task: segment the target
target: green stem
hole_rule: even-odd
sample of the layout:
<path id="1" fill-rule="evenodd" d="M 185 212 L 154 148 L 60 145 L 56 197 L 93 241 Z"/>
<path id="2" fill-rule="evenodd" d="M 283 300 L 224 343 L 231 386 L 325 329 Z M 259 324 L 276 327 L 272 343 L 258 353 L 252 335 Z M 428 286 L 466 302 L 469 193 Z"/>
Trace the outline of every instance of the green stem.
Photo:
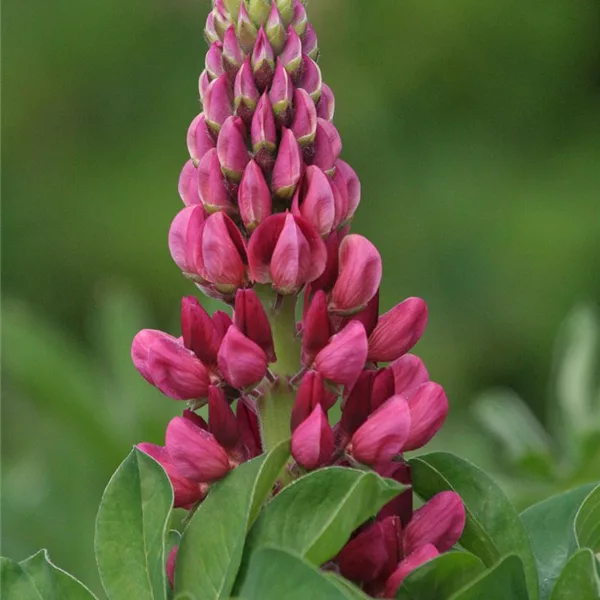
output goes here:
<path id="1" fill-rule="evenodd" d="M 284 296 L 280 298 L 280 305 L 271 310 L 269 316 L 275 346 L 275 350 L 277 357 L 277 361 L 271 368 L 272 372 L 282 378 L 291 377 L 300 370 L 301 344 L 296 334 L 296 321 L 295 316 L 296 300 L 296 296 Z"/>
<path id="2" fill-rule="evenodd" d="M 273 448 L 281 442 L 289 439 L 291 435 L 290 424 L 291 413 L 295 397 L 293 391 L 285 384 L 283 385 L 274 387 L 258 400 L 258 407 L 260 415 L 262 440 L 264 446 L 267 451 Z"/>

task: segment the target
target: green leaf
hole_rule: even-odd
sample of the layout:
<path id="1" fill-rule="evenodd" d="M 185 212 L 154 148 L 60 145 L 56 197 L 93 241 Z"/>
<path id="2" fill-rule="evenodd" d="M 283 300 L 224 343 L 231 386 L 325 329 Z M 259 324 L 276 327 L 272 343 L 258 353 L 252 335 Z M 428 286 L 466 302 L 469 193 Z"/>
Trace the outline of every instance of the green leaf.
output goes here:
<path id="1" fill-rule="evenodd" d="M 19 563 L 20 566 L 29 578 L 35 587 L 40 597 L 46 600 L 93 600 L 95 597 L 93 593 L 79 581 L 69 574 L 55 566 L 51 561 L 46 550 L 41 550 L 29 558 Z"/>
<path id="2" fill-rule="evenodd" d="M 0 560 L 0 597 L 4 600 L 45 600 L 38 592 L 34 584 L 21 566 L 16 562 L 10 559 L 2 557 Z"/>
<path id="3" fill-rule="evenodd" d="M 281 548 L 292 551 L 316 565 L 322 564 L 337 554 L 357 527 L 376 514 L 380 508 L 406 488 L 392 480 L 383 479 L 373 472 L 337 467 L 331 467 L 313 472 L 291 484 L 276 496 L 265 508 L 250 532 L 247 543 L 246 557 L 261 547 L 267 546 Z"/>
<path id="4" fill-rule="evenodd" d="M 578 544 L 582 548 L 588 548 L 596 553 L 600 552 L 600 484 L 585 498 L 579 509 L 575 518 L 575 532 Z"/>
<path id="5" fill-rule="evenodd" d="M 480 558 L 487 567 L 491 566 L 508 553 L 516 553 L 523 562 L 530 600 L 538 600 L 538 579 L 535 561 L 527 534 L 514 507 L 497 484 L 481 470 L 467 461 L 447 453 L 432 453 L 413 458 L 410 462 L 412 467 L 413 489 L 426 500 L 445 490 L 454 490 L 460 495 L 465 505 L 467 520 L 460 544 Z"/>
<path id="6" fill-rule="evenodd" d="M 356 598 L 323 573 L 300 557 L 280 549 L 270 548 L 262 548 L 253 554 L 249 566 L 248 572 L 240 592 L 239 596 L 245 600 L 355 600 Z"/>
<path id="7" fill-rule="evenodd" d="M 527 509 L 521 515 L 521 519 L 530 539 L 537 566 L 539 579 L 541 600 L 547 600 L 550 596 L 552 587 L 570 556 L 578 548 L 574 530 L 574 521 L 581 504 L 594 486 L 586 485 L 581 487 L 550 498 Z"/>
<path id="8" fill-rule="evenodd" d="M 403 600 L 445 600 L 451 597 L 455 593 L 484 572 L 485 568 L 481 560 L 472 554 L 464 552 L 451 552 L 441 555 L 419 567 L 405 578 L 397 593 L 396 598 Z"/>
<path id="9" fill-rule="evenodd" d="M 183 534 L 178 553 L 175 580 L 175 598 L 204 600 L 228 598 L 230 594 L 241 562 L 246 535 L 289 457 L 289 442 L 282 442 L 267 455 L 261 456 L 241 465 L 223 480 L 214 485 L 205 501 L 201 504 Z"/>
<path id="10" fill-rule="evenodd" d="M 104 492 L 96 521 L 95 548 L 99 571 L 103 586 L 110 600 L 162 600 L 166 599 L 165 536 L 173 502 L 173 492 L 167 476 L 158 462 L 135 448 L 116 471 Z"/>
<path id="11" fill-rule="evenodd" d="M 600 582 L 597 571 L 597 561 L 592 551 L 588 549 L 579 549 L 569 560 L 558 578 L 550 596 L 550 600 L 598 600 L 600 597 Z"/>
<path id="12" fill-rule="evenodd" d="M 368 596 L 351 582 L 335 572 L 328 571 L 330 572 L 323 572 L 324 576 L 337 586 L 340 590 L 344 592 L 349 599 L 354 600 L 370 600 L 370 596 Z"/>
<path id="13" fill-rule="evenodd" d="M 510 554 L 502 559 L 498 564 L 484 573 L 476 580 L 463 588 L 452 596 L 450 600 L 527 600 L 532 597 L 528 594 L 523 564 L 520 558 L 515 554 Z"/>

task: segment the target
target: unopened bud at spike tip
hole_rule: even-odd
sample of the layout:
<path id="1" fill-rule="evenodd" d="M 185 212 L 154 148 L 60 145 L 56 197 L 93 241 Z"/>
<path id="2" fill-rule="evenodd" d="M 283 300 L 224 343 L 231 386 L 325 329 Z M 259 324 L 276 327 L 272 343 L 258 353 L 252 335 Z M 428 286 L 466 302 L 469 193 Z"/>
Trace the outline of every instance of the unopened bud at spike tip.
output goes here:
<path id="1" fill-rule="evenodd" d="M 303 53 L 310 57 L 312 60 L 317 61 L 319 54 L 319 50 L 317 37 L 314 28 L 308 22 L 302 41 Z"/>
<path id="2" fill-rule="evenodd" d="M 337 130 L 333 124 L 318 117 L 316 136 L 314 146 L 314 152 L 310 163 L 319 167 L 329 175 L 333 175 L 336 162 L 340 154 L 342 148 L 341 139 Z"/>
<path id="3" fill-rule="evenodd" d="M 322 77 L 320 68 L 315 61 L 306 55 L 303 55 L 302 62 L 302 74 L 298 81 L 298 87 L 306 90 L 309 94 L 315 104 L 319 103 L 322 91 Z"/>
<path id="4" fill-rule="evenodd" d="M 243 50 L 248 53 L 252 51 L 257 38 L 258 30 L 249 15 L 246 7 L 246 3 L 244 0 L 240 5 L 236 29 L 239 42 Z"/>
<path id="5" fill-rule="evenodd" d="M 250 159 L 246 142 L 246 129 L 241 118 L 234 116 L 230 116 L 223 124 L 217 142 L 217 149 L 218 159 L 223 175 L 230 181 L 236 183 L 240 182 L 245 168 Z"/>
<path id="6" fill-rule="evenodd" d="M 302 37 L 306 30 L 308 22 L 306 10 L 303 3 L 299 0 L 294 0 L 294 4 L 292 21 L 291 25 L 299 36 Z"/>
<path id="7" fill-rule="evenodd" d="M 245 55 L 239 44 L 237 37 L 235 26 L 232 24 L 225 33 L 223 42 L 222 59 L 223 69 L 233 78 L 241 66 L 245 59 Z"/>
<path id="8" fill-rule="evenodd" d="M 281 62 L 292 79 L 295 81 L 299 78 L 302 72 L 303 61 L 302 48 L 302 43 L 299 36 L 291 26 L 288 30 L 287 40 L 285 44 L 284 48 L 280 57 Z"/>
<path id="9" fill-rule="evenodd" d="M 289 74 L 278 57 L 275 72 L 269 95 L 275 117 L 279 126 L 289 126 L 291 120 L 292 110 L 292 103 L 294 91 L 294 87 Z"/>
<path id="10" fill-rule="evenodd" d="M 205 64 L 206 70 L 211 80 L 215 79 L 224 73 L 222 43 L 217 41 L 212 43 L 205 57 Z"/>
<path id="11" fill-rule="evenodd" d="M 241 218 L 247 231 L 251 232 L 271 214 L 272 210 L 272 200 L 270 191 L 261 168 L 254 160 L 251 160 L 246 167 L 238 192 L 238 205 Z"/>
<path id="12" fill-rule="evenodd" d="M 215 28 L 214 19 L 214 12 L 211 11 L 208 16 L 206 21 L 205 32 L 204 30 L 206 40 L 209 45 L 214 42 L 219 40 L 219 37 Z"/>
<path id="13" fill-rule="evenodd" d="M 255 24 L 258 27 L 264 24 L 268 17 L 270 12 L 270 4 L 269 0 L 248 0 L 248 14 Z"/>
<path id="14" fill-rule="evenodd" d="M 233 114 L 233 101 L 230 84 L 226 75 L 223 74 L 209 84 L 204 94 L 203 101 L 204 111 L 206 123 L 213 133 L 218 134 L 223 123 L 227 118 Z"/>
<path id="15" fill-rule="evenodd" d="M 279 55 L 282 51 L 286 40 L 286 30 L 278 9 L 276 3 L 273 3 L 271 9 L 265 28 L 266 33 L 275 55 Z"/>
<path id="16" fill-rule="evenodd" d="M 224 0 L 224 4 L 227 10 L 231 16 L 233 20 L 236 20 L 239 14 L 240 6 L 245 0 Z"/>
<path id="17" fill-rule="evenodd" d="M 273 79 L 275 67 L 275 60 L 273 50 L 262 26 L 259 30 L 252 54 L 251 61 L 253 71 L 256 83 L 259 91 L 263 91 L 269 87 Z"/>
<path id="18" fill-rule="evenodd" d="M 299 146 L 292 131 L 283 127 L 281 139 L 276 160 L 274 165 L 272 177 L 272 188 L 275 195 L 282 199 L 291 199 L 296 191 L 296 187 L 302 174 L 303 162 Z"/>
<path id="19" fill-rule="evenodd" d="M 277 135 L 275 120 L 269 97 L 265 91 L 258 104 L 252 120 L 251 129 L 251 137 L 252 147 L 254 154 L 254 160 L 268 173 L 273 169 L 275 158 Z"/>
<path id="20" fill-rule="evenodd" d="M 297 88 L 294 93 L 293 103 L 294 107 L 294 115 L 291 128 L 301 148 L 313 143 L 316 137 L 317 123 L 317 113 L 314 103 L 307 92 L 303 89 Z"/>
<path id="21" fill-rule="evenodd" d="M 321 89 L 321 96 L 317 105 L 317 115 L 318 117 L 331 122 L 333 119 L 335 112 L 335 98 L 331 88 L 327 84 L 323 83 Z"/>
<path id="22" fill-rule="evenodd" d="M 290 24 L 293 18 L 294 12 L 294 5 L 293 0 L 274 0 L 280 13 L 283 22 L 286 27 Z"/>
<path id="23" fill-rule="evenodd" d="M 225 5 L 223 0 L 214 0 L 213 19 L 214 27 L 219 39 L 223 40 L 226 31 L 232 23 L 231 17 Z"/>
<path id="24" fill-rule="evenodd" d="M 258 102 L 260 98 L 260 94 L 255 83 L 250 62 L 250 57 L 247 57 L 240 68 L 236 76 L 234 84 L 234 105 L 235 113 L 242 118 L 248 126 L 250 123 Z"/>

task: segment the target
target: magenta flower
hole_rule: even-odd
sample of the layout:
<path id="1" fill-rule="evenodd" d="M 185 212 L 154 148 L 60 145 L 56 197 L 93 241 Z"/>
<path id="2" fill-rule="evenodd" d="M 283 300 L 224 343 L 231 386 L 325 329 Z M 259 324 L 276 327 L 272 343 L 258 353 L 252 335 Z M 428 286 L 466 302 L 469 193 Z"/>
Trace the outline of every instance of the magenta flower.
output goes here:
<path id="1" fill-rule="evenodd" d="M 296 428 L 292 435 L 291 444 L 291 449 L 292 455 L 298 464 L 308 470 L 315 469 L 326 464 L 330 459 L 334 450 L 334 435 L 321 404 L 317 404 L 310 415 Z"/>

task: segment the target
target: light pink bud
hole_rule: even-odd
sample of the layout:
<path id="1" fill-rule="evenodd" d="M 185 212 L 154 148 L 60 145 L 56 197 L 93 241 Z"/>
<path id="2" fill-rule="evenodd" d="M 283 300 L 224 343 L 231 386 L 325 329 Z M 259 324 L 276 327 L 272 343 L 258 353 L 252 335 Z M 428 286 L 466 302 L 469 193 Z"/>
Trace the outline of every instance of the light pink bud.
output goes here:
<path id="1" fill-rule="evenodd" d="M 261 381 L 267 371 L 267 358 L 265 352 L 254 342 L 248 338 L 234 325 L 227 332 L 221 344 L 218 355 L 218 365 L 226 381 L 235 388 L 243 389 L 255 385 Z"/>
<path id="2" fill-rule="evenodd" d="M 294 0 L 294 10 L 292 20 L 292 25 L 294 29 L 299 36 L 303 36 L 305 32 L 308 22 L 306 10 L 303 3 L 299 0 Z"/>
<path id="3" fill-rule="evenodd" d="M 174 546 L 170 551 L 167 559 L 166 566 L 166 571 L 169 584 L 172 589 L 174 588 L 174 580 L 176 563 L 176 559 L 178 551 L 178 546 Z"/>
<path id="4" fill-rule="evenodd" d="M 238 193 L 238 206 L 241 218 L 247 231 L 251 232 L 271 214 L 272 208 L 272 202 L 271 193 L 261 169 L 255 161 L 251 160 L 248 164 L 244 172 Z"/>
<path id="5" fill-rule="evenodd" d="M 331 88 L 323 82 L 321 91 L 322 91 L 320 99 L 317 106 L 317 115 L 318 117 L 328 121 L 332 121 L 335 113 L 335 98 Z"/>
<path id="6" fill-rule="evenodd" d="M 211 82 L 210 78 L 207 71 L 203 70 L 199 78 L 198 87 L 199 91 L 200 99 L 203 105 L 205 105 L 206 94 Z"/>
<path id="7" fill-rule="evenodd" d="M 272 189 L 277 196 L 283 199 L 288 199 L 292 198 L 302 174 L 303 162 L 299 146 L 292 131 L 282 127 L 282 136 L 273 170 L 272 179 Z"/>
<path id="8" fill-rule="evenodd" d="M 200 232 L 206 217 L 205 211 L 203 205 L 196 205 L 186 207 L 178 213 L 174 219 L 170 228 L 168 240 L 170 252 L 174 261 L 185 274 L 192 277 L 199 275 L 195 261 L 195 253 L 194 249 L 199 240 Z"/>
<path id="9" fill-rule="evenodd" d="M 348 200 L 347 212 L 344 222 L 349 222 L 353 217 L 357 209 L 360 202 L 361 190 L 361 186 L 358 177 L 352 168 L 347 163 L 340 159 L 335 162 L 335 171 L 334 180 L 340 188 L 345 186 Z"/>
<path id="10" fill-rule="evenodd" d="M 274 116 L 269 98 L 266 91 L 261 98 L 252 119 L 251 132 L 251 139 L 254 155 L 254 159 L 265 171 L 269 172 L 273 169 L 274 163 L 274 157 L 276 150 L 277 134 Z"/>
<path id="11" fill-rule="evenodd" d="M 283 66 L 293 80 L 297 78 L 301 75 L 303 63 L 302 56 L 302 42 L 296 31 L 290 26 L 288 29 L 288 36 L 282 53 L 280 59 Z"/>
<path id="12" fill-rule="evenodd" d="M 224 70 L 232 79 L 238 71 L 244 61 L 245 57 L 244 52 L 240 46 L 237 38 L 235 26 L 232 24 L 225 33 L 223 41 L 222 56 L 222 62 Z"/>
<path id="13" fill-rule="evenodd" d="M 458 541 L 463 531 L 466 518 L 464 505 L 459 495 L 452 491 L 445 491 L 437 494 L 421 507 L 415 511 L 403 535 L 403 548 L 406 555 L 410 554 L 424 545 L 431 544 L 435 546 L 440 553 L 450 550 Z"/>
<path id="14" fill-rule="evenodd" d="M 208 490 L 207 486 L 200 484 L 185 477 L 180 474 L 173 464 L 165 448 L 154 444 L 144 442 L 137 445 L 138 449 L 154 459 L 163 467 L 170 481 L 174 491 L 174 508 L 188 508 L 205 497 Z"/>
<path id="15" fill-rule="evenodd" d="M 310 306 L 303 317 L 302 342 L 303 362 L 308 365 L 312 363 L 314 358 L 328 343 L 329 339 L 332 334 L 328 312 L 326 294 L 322 291 L 317 291 L 310 302 Z"/>
<path id="16" fill-rule="evenodd" d="M 250 289 L 240 290 L 236 292 L 234 315 L 234 323 L 243 334 L 261 347 L 266 354 L 269 362 L 275 362 L 276 359 L 271 328 L 268 317 L 260 300 L 254 290 Z"/>
<path id="17" fill-rule="evenodd" d="M 275 55 L 279 55 L 283 49 L 286 39 L 286 30 L 281 15 L 275 2 L 273 2 L 265 28 L 268 39 L 274 51 Z"/>
<path id="18" fill-rule="evenodd" d="M 199 162 L 197 170 L 199 196 L 204 207 L 208 213 L 214 213 L 218 211 L 223 210 L 231 214 L 235 213 L 236 207 L 228 192 L 222 170 L 217 148 L 214 148 L 209 150 Z"/>
<path id="19" fill-rule="evenodd" d="M 214 23 L 214 13 L 210 12 L 207 18 L 204 34 L 208 44 L 212 44 L 214 42 L 219 40 L 219 37 L 216 31 Z"/>
<path id="20" fill-rule="evenodd" d="M 308 23 L 302 41 L 302 45 L 303 53 L 309 56 L 313 60 L 317 61 L 319 54 L 319 50 L 317 37 L 316 33 L 314 29 L 310 23 Z"/>
<path id="21" fill-rule="evenodd" d="M 234 86 L 234 103 L 235 113 L 242 118 L 246 124 L 250 123 L 260 97 L 258 90 L 255 83 L 249 57 L 247 57 L 240 68 L 236 76 Z"/>
<path id="22" fill-rule="evenodd" d="M 205 65 L 208 75 L 211 80 L 215 79 L 224 73 L 223 64 L 223 46 L 221 42 L 217 41 L 212 43 L 205 57 Z"/>
<path id="23" fill-rule="evenodd" d="M 407 451 L 422 447 L 430 441 L 440 429 L 448 414 L 448 401 L 442 386 L 432 382 L 427 382 L 418 387 L 407 397 L 411 415 L 411 431 L 403 449 Z"/>
<path id="24" fill-rule="evenodd" d="M 375 362 L 389 362 L 397 359 L 413 347 L 420 338 L 425 328 L 427 321 L 427 305 L 421 298 L 412 297 L 405 300 L 380 317 L 376 327 L 369 337 L 369 352 L 368 359 Z"/>
<path id="25" fill-rule="evenodd" d="M 358 378 L 366 361 L 367 347 L 365 330 L 360 322 L 352 322 L 339 333 L 331 337 L 327 346 L 316 356 L 314 364 L 316 370 L 322 374 L 324 378 L 337 384 L 343 385 L 350 390 Z"/>
<path id="26" fill-rule="evenodd" d="M 264 91 L 270 84 L 274 76 L 275 62 L 273 50 L 262 26 L 259 30 L 252 53 L 251 62 L 257 86 L 260 91 Z"/>
<path id="27" fill-rule="evenodd" d="M 205 120 L 204 114 L 200 113 L 191 123 L 187 133 L 187 145 L 190 156 L 196 164 L 204 155 L 208 151 L 215 146 L 214 142 L 208 131 Z"/>
<path id="28" fill-rule="evenodd" d="M 318 103 L 321 96 L 322 88 L 322 76 L 321 71 L 316 62 L 306 55 L 303 55 L 303 60 L 302 73 L 298 81 L 298 87 L 299 87 L 307 91 L 315 104 Z"/>
<path id="29" fill-rule="evenodd" d="M 203 98 L 204 112 L 207 126 L 215 133 L 219 132 L 222 125 L 227 118 L 233 114 L 233 101 L 230 84 L 227 75 L 223 74 L 211 82 L 205 92 Z"/>
<path id="30" fill-rule="evenodd" d="M 291 128 L 300 146 L 304 147 L 310 144 L 315 140 L 317 125 L 317 117 L 315 105 L 308 93 L 301 88 L 297 88 L 294 93 L 294 115 Z"/>
<path id="31" fill-rule="evenodd" d="M 283 294 L 295 294 L 305 284 L 318 277 L 324 268 L 326 259 L 325 245 L 315 230 L 303 219 L 287 212 L 269 216 L 255 231 L 251 237 L 248 250 L 250 272 L 253 280 L 260 283 L 272 283 L 274 289 Z"/>
<path id="32" fill-rule="evenodd" d="M 216 440 L 212 434 L 198 427 L 188 420 L 181 417 L 174 417 L 168 424 L 166 432 L 166 448 L 170 459 L 177 470 L 182 476 L 197 482 L 210 482 L 220 479 L 226 475 L 231 468 L 228 456 L 225 450 Z"/>
<path id="33" fill-rule="evenodd" d="M 198 176 L 196 167 L 192 159 L 190 159 L 185 164 L 180 175 L 178 185 L 178 192 L 182 200 L 186 206 L 200 205 L 201 203 L 198 190 Z"/>
<path id="34" fill-rule="evenodd" d="M 192 296 L 182 298 L 181 325 L 183 341 L 185 347 L 193 351 L 202 362 L 207 365 L 211 365 L 216 364 L 216 357 L 221 339 L 211 318 L 207 312 L 196 298 Z"/>
<path id="35" fill-rule="evenodd" d="M 245 127 L 241 118 L 235 116 L 231 116 L 226 119 L 222 126 L 217 142 L 217 148 L 218 160 L 221 166 L 221 170 L 227 179 L 236 183 L 240 182 L 245 168 L 251 158 L 247 149 Z"/>
<path id="36" fill-rule="evenodd" d="M 371 411 L 371 399 L 373 384 L 375 378 L 376 372 L 371 370 L 362 370 L 357 380 L 347 397 L 342 404 L 342 414 L 340 422 L 340 427 L 346 436 L 352 436 L 367 419 Z"/>
<path id="37" fill-rule="evenodd" d="M 304 421 L 307 419 L 317 405 L 321 405 L 324 411 L 328 410 L 336 403 L 336 396 L 325 388 L 322 376 L 317 371 L 308 371 L 303 377 L 297 391 L 291 417 L 291 427 L 292 433 Z"/>
<path id="38" fill-rule="evenodd" d="M 299 425 L 292 434 L 291 447 L 292 455 L 298 464 L 308 470 L 316 469 L 326 464 L 331 458 L 334 448 L 334 435 L 325 413 L 321 405 L 317 404 L 308 418 Z"/>
<path id="39" fill-rule="evenodd" d="M 426 544 L 400 562 L 397 568 L 394 572 L 388 579 L 386 583 L 383 595 L 387 598 L 395 597 L 398 590 L 404 579 L 413 571 L 425 563 L 440 555 L 437 550 L 432 544 Z"/>
<path id="40" fill-rule="evenodd" d="M 248 53 L 252 51 L 257 37 L 257 29 L 249 15 L 246 6 L 246 2 L 241 2 L 238 16 L 237 27 L 237 33 L 240 44 L 244 51 Z"/>
<path id="41" fill-rule="evenodd" d="M 317 129 L 314 147 L 314 154 L 312 158 L 312 164 L 319 167 L 324 171 L 333 175 L 336 161 L 337 161 L 342 148 L 341 139 L 337 130 L 331 122 L 318 118 Z"/>
<path id="42" fill-rule="evenodd" d="M 371 414 L 367 420 L 353 435 L 348 450 L 351 455 L 359 462 L 370 465 L 389 460 L 400 453 L 408 437 L 410 429 L 410 413 L 406 399 L 401 396 L 393 396 Z"/>
<path id="43" fill-rule="evenodd" d="M 296 192 L 292 206 L 292 213 L 303 216 L 317 231 L 320 235 L 325 236 L 332 230 L 335 218 L 335 197 L 330 180 L 318 167 L 310 166 L 306 169 L 303 182 Z"/>
<path id="44" fill-rule="evenodd" d="M 262 445 L 260 435 L 260 428 L 258 418 L 255 411 L 248 407 L 244 398 L 242 398 L 237 402 L 236 415 L 242 441 L 248 453 L 249 458 L 255 457 L 262 453 Z"/>
<path id="45" fill-rule="evenodd" d="M 222 0 L 214 0 L 213 17 L 214 28 L 220 40 L 223 39 L 226 31 L 232 23 L 230 14 Z"/>
<path id="46" fill-rule="evenodd" d="M 288 126 L 291 120 L 292 104 L 294 89 L 290 75 L 284 67 L 279 57 L 277 60 L 275 72 L 269 95 L 277 124 L 281 126 Z"/>
<path id="47" fill-rule="evenodd" d="M 195 264 L 199 274 L 207 281 L 216 285 L 217 289 L 223 293 L 231 293 L 246 284 L 246 267 L 247 259 L 244 239 L 233 221 L 224 212 L 217 212 L 207 218 L 202 227 L 199 243 L 195 245 Z"/>
<path id="48" fill-rule="evenodd" d="M 407 396 L 416 388 L 429 380 L 429 376 L 422 360 L 414 355 L 406 354 L 395 361 L 388 367 L 392 370 L 394 377 L 395 393 Z"/>
<path id="49" fill-rule="evenodd" d="M 219 444 L 226 448 L 234 448 L 240 440 L 240 433 L 235 415 L 226 399 L 222 390 L 214 386 L 210 386 L 208 394 L 209 420 L 209 429 Z"/>

